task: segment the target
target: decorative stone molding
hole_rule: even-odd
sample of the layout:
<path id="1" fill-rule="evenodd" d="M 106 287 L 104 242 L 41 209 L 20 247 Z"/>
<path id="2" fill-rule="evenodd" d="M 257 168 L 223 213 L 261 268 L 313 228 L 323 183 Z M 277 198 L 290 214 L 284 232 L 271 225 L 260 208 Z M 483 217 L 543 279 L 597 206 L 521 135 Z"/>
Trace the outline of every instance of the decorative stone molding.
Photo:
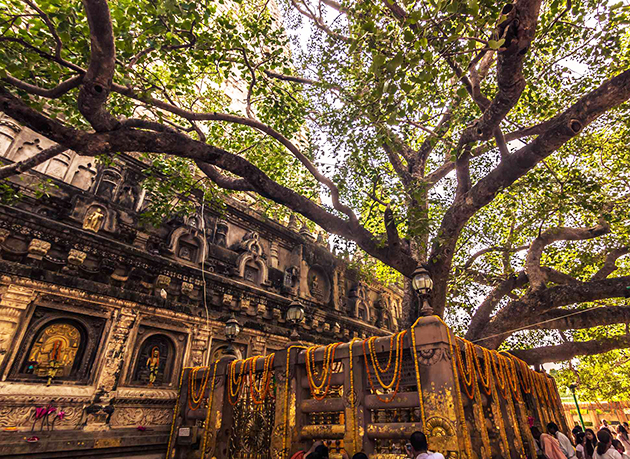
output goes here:
<path id="1" fill-rule="evenodd" d="M 127 308 L 123 308 L 116 312 L 113 321 L 113 329 L 105 350 L 105 361 L 97 385 L 98 388 L 108 392 L 112 391 L 116 386 L 120 377 L 124 356 L 129 353 L 129 336 L 138 315 L 131 309 Z"/>
<path id="2" fill-rule="evenodd" d="M 10 231 L 6 229 L 0 229 L 0 244 L 4 243 L 10 234 Z"/>
<path id="3" fill-rule="evenodd" d="M 32 239 L 28 247 L 28 251 L 30 256 L 40 259 L 44 257 L 48 253 L 51 248 L 51 243 L 49 242 L 38 239 Z"/>
<path id="4" fill-rule="evenodd" d="M 73 266 L 78 266 L 82 265 L 87 257 L 87 253 L 75 249 L 71 249 L 69 252 L 68 259 L 68 263 Z"/>
<path id="5" fill-rule="evenodd" d="M 171 282 L 171 277 L 164 275 L 158 275 L 157 279 L 156 280 L 156 286 L 160 288 L 165 288 L 169 286 Z"/>
<path id="6" fill-rule="evenodd" d="M 190 296 L 194 289 L 194 285 L 191 283 L 187 282 L 183 282 L 182 285 L 181 290 L 183 295 Z"/>
<path id="7" fill-rule="evenodd" d="M 1 367 L 14 338 L 17 327 L 27 306 L 33 301 L 36 296 L 36 292 L 32 289 L 12 284 L 9 285 L 0 302 L 0 367 Z"/>
<path id="8" fill-rule="evenodd" d="M 279 246 L 277 241 L 272 241 L 270 245 L 270 266 L 273 268 L 277 269 L 279 265 Z"/>
<path id="9" fill-rule="evenodd" d="M 115 427 L 157 426 L 169 425 L 172 419 L 173 409 L 171 408 L 123 407 L 117 407 L 112 416 L 111 425 Z"/>
<path id="10" fill-rule="evenodd" d="M 222 304 L 230 306 L 233 300 L 233 295 L 225 293 L 224 292 L 222 299 Z"/>

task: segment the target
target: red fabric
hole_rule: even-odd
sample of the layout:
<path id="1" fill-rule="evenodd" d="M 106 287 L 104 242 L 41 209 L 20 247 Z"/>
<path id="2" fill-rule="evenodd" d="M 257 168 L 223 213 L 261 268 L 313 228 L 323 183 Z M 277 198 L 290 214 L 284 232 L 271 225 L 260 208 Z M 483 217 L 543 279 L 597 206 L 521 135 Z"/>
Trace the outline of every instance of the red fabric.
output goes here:
<path id="1" fill-rule="evenodd" d="M 295 453 L 291 458 L 292 459 L 304 459 L 305 451 L 302 450 Z"/>

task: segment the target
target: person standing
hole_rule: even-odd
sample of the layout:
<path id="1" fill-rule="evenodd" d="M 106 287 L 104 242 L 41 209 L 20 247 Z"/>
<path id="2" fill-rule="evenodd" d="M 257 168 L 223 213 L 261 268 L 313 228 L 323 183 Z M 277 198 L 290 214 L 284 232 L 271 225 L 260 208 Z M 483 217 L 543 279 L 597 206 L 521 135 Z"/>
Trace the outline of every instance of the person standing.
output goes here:
<path id="1" fill-rule="evenodd" d="M 577 456 L 574 448 L 570 440 L 564 433 L 560 432 L 558 426 L 554 422 L 550 422 L 547 426 L 548 433 L 556 438 L 558 441 L 561 449 L 567 459 L 573 459 Z"/>
<path id="2" fill-rule="evenodd" d="M 433 452 L 428 451 L 428 442 L 426 437 L 424 433 L 419 431 L 415 431 L 411 436 L 408 444 L 407 445 L 407 452 L 410 459 L 445 459 L 443 455 L 439 453 Z"/>
<path id="3" fill-rule="evenodd" d="M 543 433 L 536 427 L 534 426 L 530 428 L 532 435 L 536 441 L 540 451 L 542 452 L 547 459 L 566 459 L 566 457 L 562 451 L 559 444 L 557 439 L 553 436 L 548 434 Z"/>
<path id="4" fill-rule="evenodd" d="M 585 452 L 585 459 L 593 459 L 593 458 L 597 444 L 597 438 L 595 432 L 591 429 L 585 429 L 585 438 L 584 442 Z"/>
<path id="5" fill-rule="evenodd" d="M 617 434 L 616 436 L 623 446 L 626 452 L 630 452 L 630 438 L 627 429 L 621 424 L 617 426 Z"/>
<path id="6" fill-rule="evenodd" d="M 582 432 L 578 432 L 575 434 L 576 452 L 577 459 L 586 459 L 585 447 L 584 442 L 585 444 L 585 434 Z"/>
<path id="7" fill-rule="evenodd" d="M 598 441 L 596 449 L 594 454 L 593 459 L 623 459 L 621 455 L 612 445 L 612 436 L 606 428 L 600 430 L 597 434 Z"/>

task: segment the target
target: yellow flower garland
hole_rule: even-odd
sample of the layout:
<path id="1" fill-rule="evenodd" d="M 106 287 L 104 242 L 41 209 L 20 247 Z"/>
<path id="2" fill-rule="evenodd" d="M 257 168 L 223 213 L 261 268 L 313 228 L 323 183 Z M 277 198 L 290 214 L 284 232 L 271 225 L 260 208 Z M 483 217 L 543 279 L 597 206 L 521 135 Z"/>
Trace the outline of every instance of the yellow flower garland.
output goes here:
<path id="1" fill-rule="evenodd" d="M 208 399 L 207 410 L 206 418 L 204 424 L 204 436 L 202 444 L 201 455 L 201 459 L 205 458 L 206 449 L 206 445 L 209 435 L 212 430 L 210 424 L 211 419 L 212 415 L 212 408 L 217 369 L 220 360 L 215 361 L 211 386 L 209 393 Z"/>
<path id="2" fill-rule="evenodd" d="M 421 412 L 421 419 L 423 428 L 426 428 L 426 419 L 424 403 L 422 389 L 420 372 L 417 351 L 415 334 L 414 330 L 418 323 L 420 318 L 411 326 L 411 333 L 413 349 L 412 350 L 414 358 L 414 362 L 415 366 L 417 387 L 419 401 Z"/>
<path id="3" fill-rule="evenodd" d="M 167 448 L 165 459 L 169 459 L 170 456 L 174 429 L 179 411 L 180 400 L 182 384 L 184 375 L 186 369 L 191 369 L 188 367 L 183 367 L 180 376 L 178 391 L 178 396 L 176 400 L 176 403 L 172 421 L 171 426 Z"/>

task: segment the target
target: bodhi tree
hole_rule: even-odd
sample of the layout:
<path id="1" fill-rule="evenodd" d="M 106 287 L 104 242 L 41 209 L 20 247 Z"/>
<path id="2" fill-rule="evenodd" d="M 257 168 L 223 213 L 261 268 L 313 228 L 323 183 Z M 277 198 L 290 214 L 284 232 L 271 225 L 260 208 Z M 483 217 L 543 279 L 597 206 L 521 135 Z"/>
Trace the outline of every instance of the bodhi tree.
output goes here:
<path id="1" fill-rule="evenodd" d="M 630 249 L 627 232 L 630 161 L 627 145 L 630 43 L 628 7 L 604 1 L 517 0 L 500 6 L 489 0 L 385 0 L 381 1 L 289 0 L 285 3 L 239 0 L 230 3 L 181 0 L 82 0 L 5 0 L 0 11 L 0 111 L 59 144 L 25 160 L 0 168 L 0 179 L 17 175 L 69 149 L 79 154 L 111 159 L 119 152 L 138 154 L 166 180 L 149 180 L 155 203 L 166 213 L 174 195 L 201 189 L 208 193 L 245 192 L 303 216 L 335 236 L 338 244 L 353 246 L 404 277 L 406 325 L 420 313 L 409 279 L 421 264 L 435 283 L 429 300 L 435 314 L 448 317 L 471 340 L 493 349 L 507 342 L 516 349 L 529 339 L 546 347 L 513 351 L 531 364 L 564 359 L 628 346 L 630 339 L 623 330 L 577 342 L 570 339 L 571 332 L 630 321 L 630 308 L 622 304 L 630 279 L 622 258 Z"/>

